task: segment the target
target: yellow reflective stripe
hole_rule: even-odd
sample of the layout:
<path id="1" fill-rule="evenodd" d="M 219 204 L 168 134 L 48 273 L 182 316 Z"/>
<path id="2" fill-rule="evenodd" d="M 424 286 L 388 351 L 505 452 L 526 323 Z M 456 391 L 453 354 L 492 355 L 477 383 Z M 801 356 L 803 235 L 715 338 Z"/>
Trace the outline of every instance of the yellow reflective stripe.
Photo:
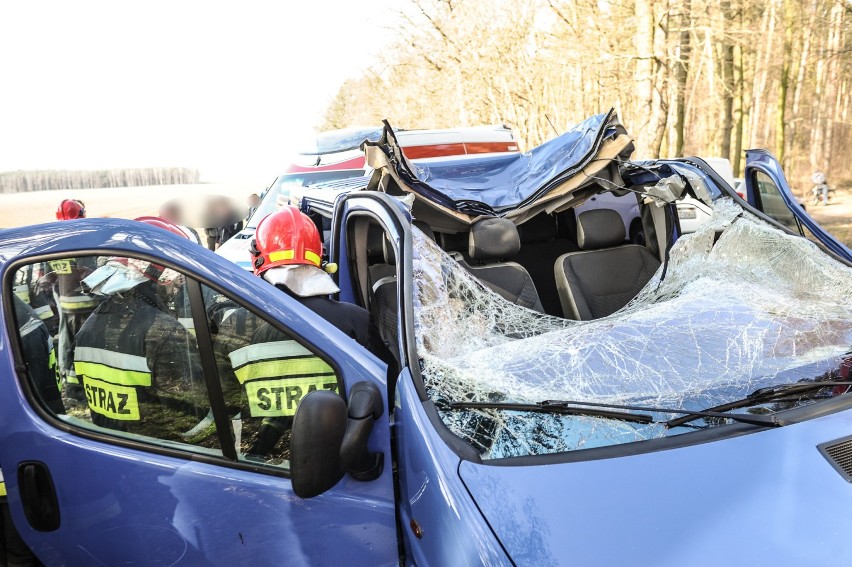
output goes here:
<path id="1" fill-rule="evenodd" d="M 27 284 L 21 284 L 23 285 L 18 285 L 14 287 L 14 294 L 18 296 L 23 302 L 29 303 L 29 290 Z"/>
<path id="2" fill-rule="evenodd" d="M 80 361 L 98 363 L 116 368 L 142 372 L 149 372 L 147 360 L 144 356 L 127 354 L 96 347 L 77 346 L 74 352 L 75 356 L 75 360 Z"/>
<path id="3" fill-rule="evenodd" d="M 3 481 L 4 482 L 0 482 L 0 497 L 2 497 L 7 496 L 7 492 L 5 482 Z"/>
<path id="4" fill-rule="evenodd" d="M 56 260 L 52 261 L 48 261 L 51 268 L 55 273 L 64 275 L 73 273 L 71 262 L 70 260 Z"/>
<path id="5" fill-rule="evenodd" d="M 319 267 L 321 263 L 321 259 L 318 255 L 311 251 L 305 249 L 304 255 L 305 259 L 313 263 Z"/>
<path id="6" fill-rule="evenodd" d="M 56 370 L 56 356 L 55 349 L 51 348 L 49 355 L 49 370 L 54 373 L 57 385 L 57 386 L 61 391 L 61 377 L 60 373 Z"/>
<path id="7" fill-rule="evenodd" d="M 84 310 L 91 309 L 98 306 L 100 302 L 88 296 L 59 296 L 59 307 L 64 310 L 68 311 L 79 310 Z"/>
<path id="8" fill-rule="evenodd" d="M 135 421 L 140 419 L 140 415 L 137 394 L 135 388 L 112 384 L 86 376 L 83 379 L 88 405 L 91 411 L 112 419 L 124 421 Z"/>
<path id="9" fill-rule="evenodd" d="M 35 312 L 39 317 L 42 320 L 48 319 L 54 315 L 52 309 L 49 305 L 45 305 L 34 309 Z"/>
<path id="10" fill-rule="evenodd" d="M 96 377 L 117 385 L 150 387 L 152 383 L 152 376 L 150 372 L 144 372 L 114 368 L 103 364 L 81 361 L 75 361 L 74 367 L 77 375 L 83 377 Z"/>
<path id="11" fill-rule="evenodd" d="M 273 380 L 260 380 L 246 384 L 246 391 L 251 417 L 257 417 L 291 416 L 295 414 L 299 402 L 308 392 L 320 389 L 337 391 L 337 381 L 333 375 L 326 377 L 294 378 L 284 378 Z"/>
<path id="12" fill-rule="evenodd" d="M 282 260 L 292 260 L 295 256 L 294 250 L 277 250 L 279 251 L 274 251 L 269 254 L 269 258 L 270 262 L 274 262 Z"/>
<path id="13" fill-rule="evenodd" d="M 316 357 L 312 357 L 262 361 L 249 364 L 235 370 L 235 374 L 240 384 L 260 379 L 284 376 L 311 375 L 334 375 L 333 370 L 323 361 Z"/>
<path id="14" fill-rule="evenodd" d="M 233 368 L 238 368 L 246 364 L 263 360 L 289 358 L 299 356 L 310 356 L 312 353 L 294 340 L 284 340 L 282 341 L 276 341 L 251 344 L 234 351 L 229 354 L 229 358 Z"/>
<path id="15" fill-rule="evenodd" d="M 291 260 L 295 258 L 295 251 L 291 249 L 292 250 L 279 250 L 269 253 L 268 257 L 270 262 L 274 262 L 284 260 Z M 317 266 L 320 266 L 321 262 L 320 256 L 309 250 L 304 250 L 304 257 L 307 261 L 311 262 Z"/>

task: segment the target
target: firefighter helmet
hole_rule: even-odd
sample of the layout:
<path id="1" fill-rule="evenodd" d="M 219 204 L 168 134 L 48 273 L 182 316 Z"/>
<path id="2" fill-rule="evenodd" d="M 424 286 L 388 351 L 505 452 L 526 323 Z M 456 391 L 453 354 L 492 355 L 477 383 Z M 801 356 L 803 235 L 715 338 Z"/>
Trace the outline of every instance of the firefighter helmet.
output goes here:
<path id="1" fill-rule="evenodd" d="M 138 221 L 166 230 L 184 238 L 189 239 L 188 235 L 178 226 L 162 218 L 153 216 L 144 216 L 133 219 Z"/>
<path id="2" fill-rule="evenodd" d="M 64 199 L 59 205 L 56 212 L 56 216 L 57 220 L 71 220 L 86 217 L 85 207 L 82 201 L 71 199 Z"/>
<path id="3" fill-rule="evenodd" d="M 255 235 L 250 247 L 255 275 L 260 275 L 269 269 L 285 265 L 310 265 L 321 268 L 322 246 L 319 232 L 311 219 L 294 206 L 288 206 L 263 218 L 258 224 Z"/>

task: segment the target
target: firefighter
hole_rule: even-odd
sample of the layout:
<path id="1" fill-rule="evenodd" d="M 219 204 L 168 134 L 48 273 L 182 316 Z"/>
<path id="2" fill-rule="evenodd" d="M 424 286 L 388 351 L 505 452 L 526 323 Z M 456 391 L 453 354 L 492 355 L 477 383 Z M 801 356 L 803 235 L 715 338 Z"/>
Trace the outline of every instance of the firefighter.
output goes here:
<path id="1" fill-rule="evenodd" d="M 114 257 L 82 282 L 87 288 L 106 297 L 80 329 L 74 354 L 76 373 L 80 377 L 93 423 L 103 427 L 165 439 L 190 442 L 185 435 L 205 418 L 209 409 L 197 346 L 193 337 L 169 311 L 164 298 L 177 287 L 181 279 L 178 273 L 147 261 Z M 179 228 L 160 219 L 150 218 L 143 221 L 187 238 Z"/>
<path id="2" fill-rule="evenodd" d="M 55 356 L 52 340 L 47 328 L 33 309 L 17 296 L 13 297 L 15 317 L 21 342 L 22 353 L 31 382 L 38 396 L 47 408 L 55 414 L 62 414 L 64 410 L 56 377 Z M 5 484 L 2 471 L 0 471 L 0 555 L 0 564 L 20 566 L 41 564 L 19 535 L 11 518 L 7 501 Z"/>
<path id="3" fill-rule="evenodd" d="M 98 305 L 99 300 L 82 291 L 80 282 L 97 267 L 95 257 L 57 259 L 47 262 L 48 271 L 39 283 L 42 290 L 52 293 L 55 304 L 59 313 L 58 330 L 58 369 L 68 397 L 83 402 L 83 392 L 74 369 L 73 358 L 75 336 L 83 323 Z M 56 218 L 63 221 L 86 218 L 85 207 L 81 200 L 65 199 L 60 204 L 56 212 Z"/>
<path id="4" fill-rule="evenodd" d="M 86 213 L 85 206 L 82 201 L 74 199 L 64 199 L 59 205 L 56 212 L 56 219 L 61 221 L 86 218 Z"/>
<path id="5" fill-rule="evenodd" d="M 325 319 L 388 364 L 392 359 L 365 309 L 355 305 L 331 300 L 327 296 L 340 291 L 322 265 L 322 247 L 319 233 L 314 223 L 294 206 L 288 206 L 261 219 L 251 246 L 254 273 L 292 297 Z M 258 328 L 251 344 L 231 353 L 230 357 L 237 379 L 245 391 L 250 416 L 266 418 L 256 441 L 249 452 L 258 455 L 267 455 L 292 424 L 292 417 L 302 396 L 315 389 L 337 389 L 337 380 L 330 365 L 267 323 Z"/>

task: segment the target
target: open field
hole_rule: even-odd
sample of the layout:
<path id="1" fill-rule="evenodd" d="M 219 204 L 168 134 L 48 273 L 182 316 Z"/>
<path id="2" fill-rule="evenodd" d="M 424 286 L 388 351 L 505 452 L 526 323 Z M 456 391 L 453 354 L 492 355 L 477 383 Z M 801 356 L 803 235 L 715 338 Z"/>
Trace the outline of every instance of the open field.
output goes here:
<path id="1" fill-rule="evenodd" d="M 0 194 L 0 228 L 14 227 L 55 221 L 55 212 L 58 205 L 63 199 L 70 198 L 82 200 L 86 206 L 88 218 L 102 217 L 133 218 L 145 215 L 156 215 L 160 204 L 176 197 L 190 198 L 194 196 L 211 195 L 223 195 L 231 197 L 240 203 L 244 203 L 248 195 L 262 190 L 261 186 L 248 183 L 236 183 L 220 184 L 213 183 L 192 185 L 171 185 L 138 187 L 48 191 L 8 194 Z"/>
<path id="2" fill-rule="evenodd" d="M 67 198 L 81 199 L 85 203 L 89 217 L 106 217 L 133 218 L 144 215 L 156 215 L 160 204 L 175 197 L 189 198 L 212 194 L 230 196 L 242 204 L 251 192 L 260 192 L 261 188 L 258 184 L 244 183 L 214 184 L 156 186 L 104 189 L 67 190 L 9 194 L 0 194 L 0 227 L 13 227 L 54 221 L 56 207 L 61 200 Z M 852 190 L 838 189 L 832 202 L 827 206 L 813 206 L 808 203 L 808 210 L 814 219 L 848 246 L 852 247 Z"/>

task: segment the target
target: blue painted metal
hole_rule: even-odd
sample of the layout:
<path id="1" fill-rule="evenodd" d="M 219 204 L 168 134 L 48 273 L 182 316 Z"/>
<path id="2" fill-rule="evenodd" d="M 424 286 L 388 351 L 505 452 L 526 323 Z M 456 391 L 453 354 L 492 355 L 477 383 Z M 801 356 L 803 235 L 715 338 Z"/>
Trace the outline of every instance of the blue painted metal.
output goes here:
<path id="1" fill-rule="evenodd" d="M 756 203 L 755 194 L 757 190 L 754 186 L 754 172 L 761 171 L 770 177 L 780 190 L 783 201 L 800 223 L 805 227 L 827 248 L 838 256 L 848 261 L 852 261 L 852 251 L 824 229 L 800 206 L 798 200 L 793 194 L 779 162 L 769 151 L 761 149 L 754 149 L 746 151 L 746 159 L 745 182 L 747 190 L 747 201 L 754 207 Z"/>
<path id="2" fill-rule="evenodd" d="M 308 501 L 295 498 L 288 479 L 243 469 L 166 456 L 119 443 L 96 440 L 64 431 L 47 422 L 26 402 L 14 371 L 6 326 L 0 336 L 0 461 L 6 476 L 12 515 L 23 536 L 46 564 L 115 564 L 131 560 L 141 564 L 395 564 L 398 560 L 397 538 L 401 535 L 406 562 L 420 565 L 587 564 L 716 564 L 725 560 L 737 563 L 787 565 L 844 563 L 852 554 L 852 542 L 843 531 L 852 502 L 849 486 L 817 451 L 816 445 L 852 432 L 852 409 L 781 428 L 685 447 L 607 459 L 519 466 L 501 466 L 462 459 L 450 448 L 417 392 L 410 368 L 404 368 L 397 383 L 394 417 L 385 412 L 375 425 L 368 448 L 384 454 L 387 465 L 379 480 L 361 483 L 347 476 L 327 493 Z M 0 269 L 5 279 L 12 259 L 79 255 L 84 252 L 149 257 L 172 266 L 245 303 L 296 332 L 334 359 L 348 388 L 357 381 L 370 380 L 386 393 L 385 367 L 333 327 L 273 287 L 207 250 L 145 224 L 107 219 L 94 219 L 0 231 Z M 45 462 L 57 487 L 62 523 L 56 532 L 40 533 L 28 528 L 21 506 L 14 466 L 25 459 Z M 354 297 L 347 260 L 349 252 L 338 214 L 336 248 L 343 298 Z M 352 196 L 341 207 L 346 213 L 369 212 L 387 220 L 389 203 Z M 395 437 L 399 501 L 395 501 L 392 473 L 391 427 Z M 750 163 L 778 180 L 770 160 Z M 410 253 L 408 230 L 392 235 Z M 8 289 L 0 299 L 5 313 Z"/>
<path id="3" fill-rule="evenodd" d="M 820 454 L 815 446 L 852 431 L 852 410 L 781 428 L 719 441 L 653 453 L 571 463 L 513 467 L 460 463 L 460 474 L 480 508 L 517 565 L 716 565 L 720 564 L 792 566 L 809 565 L 846 565 L 852 555 L 852 540 L 843 533 L 852 504 L 852 488 Z"/>
<path id="4" fill-rule="evenodd" d="M 358 482 L 347 476 L 330 491 L 312 500 L 300 500 L 293 495 L 289 479 L 251 471 L 170 457 L 112 442 L 102 442 L 70 434 L 44 421 L 25 400 L 15 375 L 8 334 L 5 328 L 0 338 L 0 460 L 6 477 L 12 514 L 23 536 L 46 564 L 118 564 L 131 560 L 145 565 L 198 564 L 339 564 L 386 565 L 398 563 L 392 470 L 389 465 L 375 482 Z M 139 222 L 93 219 L 0 231 L 0 261 L 5 279 L 11 258 L 45 255 L 72 256 L 88 250 L 95 253 L 152 257 L 198 278 L 291 328 L 336 361 L 347 387 L 366 379 L 386 390 L 384 366 L 331 325 L 272 286 L 197 245 Z M 60 503 L 61 525 L 55 532 L 39 533 L 29 527 L 23 514 L 15 471 L 18 462 L 40 460 L 51 472 Z M 388 412 L 375 425 L 368 447 L 385 454 L 385 463 L 391 463 Z M 5 313 L 7 294 L 0 301 Z"/>
<path id="5" fill-rule="evenodd" d="M 404 371 L 397 384 L 397 407 L 394 427 L 397 441 L 398 468 L 400 477 L 400 515 L 407 555 L 417 565 L 453 566 L 482 565 L 497 566 L 511 563 L 459 478 L 458 469 L 462 461 L 438 435 L 415 391 L 410 373 Z M 413 519 L 422 527 L 422 540 L 414 536 L 410 525 Z M 513 511 L 510 517 L 516 517 L 519 511 Z"/>
<path id="6" fill-rule="evenodd" d="M 497 214 L 519 208 L 534 201 L 576 174 L 594 158 L 605 138 L 617 136 L 615 111 L 611 110 L 607 113 L 592 116 L 561 135 L 523 154 L 470 156 L 445 158 L 431 162 L 418 162 L 411 172 L 405 163 L 397 164 L 400 175 L 406 179 L 411 189 L 428 199 L 452 209 L 472 214 Z"/>

